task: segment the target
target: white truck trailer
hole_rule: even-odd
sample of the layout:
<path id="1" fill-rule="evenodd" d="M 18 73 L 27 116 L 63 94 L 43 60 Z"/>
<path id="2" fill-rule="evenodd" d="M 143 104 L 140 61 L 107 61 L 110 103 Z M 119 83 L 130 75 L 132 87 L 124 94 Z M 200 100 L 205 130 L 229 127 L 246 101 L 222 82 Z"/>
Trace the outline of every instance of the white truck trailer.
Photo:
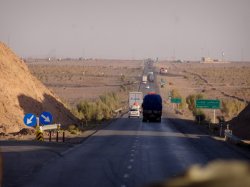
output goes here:
<path id="1" fill-rule="evenodd" d="M 147 77 L 148 76 L 144 75 L 142 77 L 142 83 L 145 84 L 147 83 Z"/>

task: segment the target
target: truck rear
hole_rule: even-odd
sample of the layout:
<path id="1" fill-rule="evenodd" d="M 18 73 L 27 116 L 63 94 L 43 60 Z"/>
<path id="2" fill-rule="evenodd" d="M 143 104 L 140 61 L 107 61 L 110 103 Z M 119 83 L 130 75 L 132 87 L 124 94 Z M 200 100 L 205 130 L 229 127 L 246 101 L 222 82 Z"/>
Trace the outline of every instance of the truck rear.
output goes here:
<path id="1" fill-rule="evenodd" d="M 154 82 L 154 76 L 153 72 L 148 72 L 148 79 L 150 82 Z"/>
<path id="2" fill-rule="evenodd" d="M 154 121 L 161 122 L 162 110 L 162 99 L 160 95 L 153 93 L 152 94 L 148 94 L 144 96 L 143 103 L 142 102 L 143 116 L 143 122 L 150 121 Z"/>

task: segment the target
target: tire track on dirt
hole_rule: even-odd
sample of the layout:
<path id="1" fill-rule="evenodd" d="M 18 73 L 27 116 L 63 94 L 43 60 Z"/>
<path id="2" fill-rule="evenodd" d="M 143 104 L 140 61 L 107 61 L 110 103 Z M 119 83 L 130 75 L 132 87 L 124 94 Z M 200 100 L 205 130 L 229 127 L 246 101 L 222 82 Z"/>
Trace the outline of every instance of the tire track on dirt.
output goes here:
<path id="1" fill-rule="evenodd" d="M 250 102 L 242 98 L 237 96 L 231 95 L 228 94 L 223 91 L 220 90 L 213 87 L 214 86 L 207 81 L 209 80 L 207 80 L 200 75 L 196 73 L 186 71 L 186 73 L 188 73 L 197 77 L 201 80 L 206 84 L 214 89 L 224 96 L 232 99 L 235 99 L 242 102 L 246 102 L 248 105 L 249 103 Z"/>

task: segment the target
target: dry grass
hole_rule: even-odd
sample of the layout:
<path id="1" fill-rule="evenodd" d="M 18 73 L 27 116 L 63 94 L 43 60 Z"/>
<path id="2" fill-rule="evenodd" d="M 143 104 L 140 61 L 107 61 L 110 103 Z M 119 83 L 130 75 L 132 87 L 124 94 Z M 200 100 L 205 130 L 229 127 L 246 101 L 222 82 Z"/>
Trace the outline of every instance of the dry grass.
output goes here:
<path id="1" fill-rule="evenodd" d="M 135 83 L 141 79 L 141 75 L 143 68 L 141 61 L 103 60 L 74 61 L 43 61 L 35 61 L 27 62 L 28 67 L 33 74 L 49 88 L 53 91 L 66 103 L 71 106 L 75 106 L 82 100 L 94 100 L 98 98 L 102 95 L 112 92 L 124 92 L 136 85 Z"/>

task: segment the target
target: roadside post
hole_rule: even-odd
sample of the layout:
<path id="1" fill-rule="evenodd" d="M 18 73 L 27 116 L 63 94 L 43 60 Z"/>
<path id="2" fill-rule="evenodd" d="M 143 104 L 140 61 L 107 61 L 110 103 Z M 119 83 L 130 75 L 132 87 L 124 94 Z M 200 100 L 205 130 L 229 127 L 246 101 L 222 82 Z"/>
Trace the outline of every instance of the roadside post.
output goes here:
<path id="1" fill-rule="evenodd" d="M 39 124 L 40 122 L 39 117 L 36 117 L 37 124 L 36 125 L 36 133 L 35 131 L 36 135 L 36 140 L 40 141 L 44 141 L 43 131 L 41 129 Z"/>
<path id="2" fill-rule="evenodd" d="M 39 126 L 37 126 L 36 129 L 36 140 L 40 141 L 44 141 L 43 131 L 41 130 Z"/>
<path id="3" fill-rule="evenodd" d="M 226 141 L 232 137 L 232 130 L 229 129 L 229 125 L 227 125 L 227 130 L 226 128 L 224 132 L 225 136 L 225 141 Z"/>
<path id="4" fill-rule="evenodd" d="M 220 138 L 222 135 L 222 123 L 220 121 Z"/>

